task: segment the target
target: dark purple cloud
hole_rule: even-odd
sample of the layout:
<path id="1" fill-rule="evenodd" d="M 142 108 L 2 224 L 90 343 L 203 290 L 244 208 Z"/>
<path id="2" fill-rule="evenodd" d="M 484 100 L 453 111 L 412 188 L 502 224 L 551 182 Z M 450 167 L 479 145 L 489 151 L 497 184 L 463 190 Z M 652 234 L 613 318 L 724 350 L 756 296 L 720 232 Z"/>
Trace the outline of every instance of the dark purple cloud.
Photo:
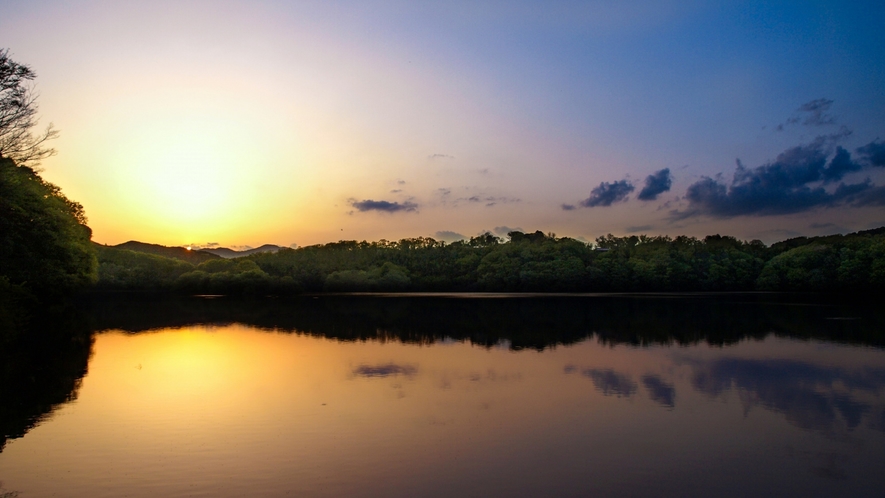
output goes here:
<path id="1" fill-rule="evenodd" d="M 883 204 L 883 191 L 868 179 L 860 183 L 850 184 L 841 183 L 834 189 L 827 190 L 825 186 L 842 180 L 847 174 L 860 171 L 863 167 L 860 163 L 853 161 L 849 152 L 841 147 L 836 147 L 833 156 L 829 158 L 833 137 L 819 137 L 809 144 L 790 148 L 779 155 L 773 162 L 752 169 L 745 167 L 739 160 L 730 186 L 705 176 L 687 188 L 685 198 L 689 203 L 689 210 L 682 212 L 673 212 L 674 218 L 680 219 L 698 215 L 709 215 L 722 218 L 744 215 L 771 215 L 795 213 L 815 208 L 842 205 L 862 206 Z"/>
<path id="2" fill-rule="evenodd" d="M 878 139 L 870 143 L 855 150 L 862 161 L 872 166 L 879 167 L 885 167 L 885 142 Z"/>
<path id="3" fill-rule="evenodd" d="M 627 179 L 614 182 L 603 182 L 597 187 L 592 190 L 590 197 L 580 202 L 580 206 L 585 207 L 590 207 L 609 206 L 617 202 L 625 201 L 627 197 L 635 188 Z"/>
<path id="4" fill-rule="evenodd" d="M 408 201 L 403 203 L 386 201 L 382 200 L 378 201 L 374 200 L 369 200 L 357 201 L 353 200 L 349 203 L 360 212 L 376 211 L 392 213 L 397 212 L 408 212 L 417 211 L 418 205 Z"/>
<path id="5" fill-rule="evenodd" d="M 656 200 L 661 193 L 669 191 L 672 185 L 672 181 L 669 168 L 664 168 L 646 177 L 644 186 L 637 198 L 643 201 L 647 201 Z"/>

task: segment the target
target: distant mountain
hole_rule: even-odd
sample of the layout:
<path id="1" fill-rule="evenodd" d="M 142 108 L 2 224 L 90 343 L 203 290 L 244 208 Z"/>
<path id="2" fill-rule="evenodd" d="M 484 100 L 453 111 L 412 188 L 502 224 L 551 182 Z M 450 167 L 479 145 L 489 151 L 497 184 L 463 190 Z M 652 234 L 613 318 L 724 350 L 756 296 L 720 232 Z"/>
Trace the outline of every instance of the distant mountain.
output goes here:
<path id="1" fill-rule="evenodd" d="M 237 251 L 227 248 L 201 249 L 201 252 L 206 252 L 228 259 L 246 256 L 257 253 L 262 253 L 269 252 L 274 253 L 280 250 L 280 246 L 270 244 L 266 244 L 257 248 L 241 251 Z"/>
<path id="2" fill-rule="evenodd" d="M 135 241 L 130 241 L 111 247 L 138 252 L 153 254 L 165 257 L 186 261 L 195 265 L 207 260 L 216 259 L 220 256 L 204 250 L 189 250 L 183 247 L 169 247 L 156 244 L 152 244 Z"/>

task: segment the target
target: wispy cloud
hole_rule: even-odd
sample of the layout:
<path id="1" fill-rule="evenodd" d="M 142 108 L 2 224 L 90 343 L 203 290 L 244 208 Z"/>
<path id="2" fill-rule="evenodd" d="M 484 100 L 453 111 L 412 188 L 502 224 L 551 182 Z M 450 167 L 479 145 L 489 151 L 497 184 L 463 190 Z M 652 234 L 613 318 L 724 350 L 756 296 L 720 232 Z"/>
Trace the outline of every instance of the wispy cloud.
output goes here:
<path id="1" fill-rule="evenodd" d="M 483 204 L 487 207 L 491 207 L 498 204 L 505 204 L 518 203 L 522 202 L 522 199 L 513 197 L 482 195 L 475 195 L 468 197 L 463 197 L 456 199 L 455 204 L 463 202 L 474 204 Z"/>
<path id="2" fill-rule="evenodd" d="M 781 131 L 787 126 L 797 124 L 801 124 L 807 126 L 819 126 L 835 124 L 836 120 L 832 115 L 827 114 L 834 101 L 824 98 L 820 98 L 808 102 L 799 107 L 795 112 L 793 116 L 784 123 L 778 125 L 777 130 Z"/>
<path id="3" fill-rule="evenodd" d="M 401 212 L 412 212 L 417 211 L 418 205 L 412 202 L 407 201 L 402 203 L 382 200 L 367 200 L 357 201 L 352 198 L 349 202 L 352 207 L 361 212 L 377 211 L 390 213 Z"/>
<path id="4" fill-rule="evenodd" d="M 429 155 L 427 158 L 430 160 L 444 160 L 455 159 L 455 156 L 447 154 L 437 153 L 436 153 Z"/>

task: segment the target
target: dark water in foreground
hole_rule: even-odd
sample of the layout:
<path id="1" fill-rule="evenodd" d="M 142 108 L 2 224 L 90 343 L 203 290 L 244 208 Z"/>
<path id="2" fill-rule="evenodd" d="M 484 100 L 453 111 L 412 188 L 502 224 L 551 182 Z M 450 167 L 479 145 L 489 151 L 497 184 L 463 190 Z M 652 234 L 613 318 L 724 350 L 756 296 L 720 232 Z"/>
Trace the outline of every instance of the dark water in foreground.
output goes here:
<path id="1" fill-rule="evenodd" d="M 97 298 L 64 325 L 75 332 L 20 350 L 3 349 L 0 391 L 0 492 L 18 492 L 20 497 L 214 496 L 883 496 L 885 489 L 885 311 L 868 304 L 833 304 L 805 297 L 756 294 L 717 296 L 336 296 L 242 301 L 229 298 Z"/>

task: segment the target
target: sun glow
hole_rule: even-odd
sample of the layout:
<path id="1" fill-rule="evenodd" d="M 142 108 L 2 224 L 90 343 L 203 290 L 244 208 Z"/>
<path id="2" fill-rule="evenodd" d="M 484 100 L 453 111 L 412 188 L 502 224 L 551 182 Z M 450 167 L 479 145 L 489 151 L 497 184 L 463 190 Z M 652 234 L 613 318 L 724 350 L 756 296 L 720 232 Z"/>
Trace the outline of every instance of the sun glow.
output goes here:
<path id="1" fill-rule="evenodd" d="M 168 109 L 147 110 L 148 103 L 143 102 L 133 105 L 142 119 L 123 117 L 112 139 L 115 146 L 110 159 L 114 164 L 112 181 L 118 217 L 140 228 L 140 237 L 163 243 L 180 243 L 186 240 L 215 239 L 260 217 L 256 210 L 262 193 L 257 183 L 262 165 L 274 161 L 260 137 L 255 136 L 253 120 L 248 114 L 234 112 L 210 100 L 202 103 L 192 103 L 175 113 Z"/>

